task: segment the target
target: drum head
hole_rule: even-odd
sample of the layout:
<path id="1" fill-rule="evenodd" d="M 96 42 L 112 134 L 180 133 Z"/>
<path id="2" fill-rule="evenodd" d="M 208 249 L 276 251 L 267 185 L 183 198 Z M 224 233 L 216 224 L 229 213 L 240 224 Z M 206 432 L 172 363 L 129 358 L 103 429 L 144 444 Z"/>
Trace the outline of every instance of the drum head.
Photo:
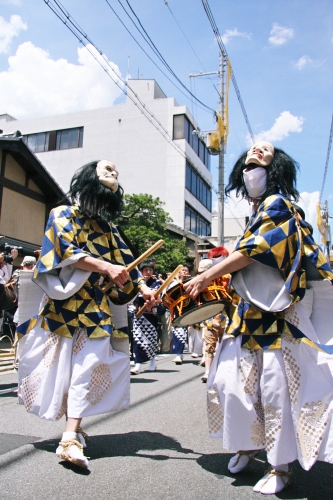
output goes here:
<path id="1" fill-rule="evenodd" d="M 181 316 L 176 318 L 171 325 L 178 326 L 187 326 L 195 324 L 213 317 L 222 311 L 225 307 L 225 303 L 221 301 L 213 303 L 204 304 L 200 307 L 186 313 L 186 312 Z"/>

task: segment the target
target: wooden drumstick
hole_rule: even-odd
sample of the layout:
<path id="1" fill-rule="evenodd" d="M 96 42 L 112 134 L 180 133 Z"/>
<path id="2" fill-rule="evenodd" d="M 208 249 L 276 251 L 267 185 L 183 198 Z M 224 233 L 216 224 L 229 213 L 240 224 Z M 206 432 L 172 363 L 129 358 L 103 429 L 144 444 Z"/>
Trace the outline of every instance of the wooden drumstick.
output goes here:
<path id="1" fill-rule="evenodd" d="M 129 272 L 132 270 L 142 262 L 153 253 L 164 244 L 164 240 L 159 240 L 147 250 L 140 256 L 130 264 L 126 267 L 127 272 Z M 115 284 L 114 283 L 111 279 L 102 289 L 104 293 Z"/>
<path id="2" fill-rule="evenodd" d="M 161 293 L 164 289 L 166 289 L 174 278 L 179 272 L 182 268 L 184 266 L 180 265 L 179 265 L 170 275 L 164 282 L 154 293 L 154 297 L 157 298 Z M 136 314 L 136 318 L 138 319 L 144 313 L 146 309 L 146 305 L 144 304 L 139 310 Z"/>

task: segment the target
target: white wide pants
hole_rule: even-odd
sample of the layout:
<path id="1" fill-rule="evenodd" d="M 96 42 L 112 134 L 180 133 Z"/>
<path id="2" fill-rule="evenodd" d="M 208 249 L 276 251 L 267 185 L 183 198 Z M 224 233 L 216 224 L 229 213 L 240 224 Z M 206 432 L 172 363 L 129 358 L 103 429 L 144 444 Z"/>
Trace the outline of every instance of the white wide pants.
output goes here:
<path id="1" fill-rule="evenodd" d="M 35 328 L 31 330 L 27 336 L 19 364 L 19 393 L 20 403 L 24 405 L 27 411 L 47 420 L 59 420 L 64 414 L 72 418 L 79 418 L 128 408 L 130 400 L 130 364 L 129 355 L 115 350 L 110 343 L 110 337 L 89 339 L 85 329 L 78 329 L 72 338 L 66 338 L 42 329 L 39 321 Z"/>
<path id="2" fill-rule="evenodd" d="M 305 470 L 309 470 L 317 460 L 333 463 L 333 439 L 332 418 L 333 378 L 326 362 L 318 362 L 318 351 L 285 333 L 282 337 L 282 349 L 250 351 L 241 347 L 241 335 L 236 338 L 224 338 L 217 352 L 212 365 L 207 383 L 209 432 L 212 437 L 222 438 L 224 449 L 234 452 L 266 448 L 268 461 L 273 466 L 289 463 L 297 459 Z"/>

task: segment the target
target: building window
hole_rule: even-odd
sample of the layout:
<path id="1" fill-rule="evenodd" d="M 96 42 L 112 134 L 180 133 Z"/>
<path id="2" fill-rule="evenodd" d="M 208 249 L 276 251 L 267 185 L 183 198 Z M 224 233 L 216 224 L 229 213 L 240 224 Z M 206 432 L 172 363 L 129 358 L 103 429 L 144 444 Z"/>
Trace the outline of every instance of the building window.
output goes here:
<path id="1" fill-rule="evenodd" d="M 83 141 L 83 127 L 76 128 L 61 130 L 56 131 L 56 150 L 75 148 L 82 147 Z"/>
<path id="2" fill-rule="evenodd" d="M 206 183 L 191 167 L 187 162 L 186 167 L 186 173 L 185 186 L 187 190 L 201 202 L 204 207 L 211 211 L 212 205 L 212 193 L 210 187 Z"/>
<path id="3" fill-rule="evenodd" d="M 181 139 L 185 139 L 191 147 L 207 168 L 210 172 L 210 156 L 206 147 L 205 143 L 199 138 L 197 134 L 193 134 L 194 128 L 193 124 L 189 121 L 186 115 L 174 115 L 173 120 L 173 140 Z"/>
<path id="4" fill-rule="evenodd" d="M 77 127 L 79 128 L 66 129 L 62 130 L 30 134 L 23 137 L 23 140 L 33 153 L 37 153 L 45 151 L 49 151 L 82 147 L 83 143 L 83 127 Z"/>
<path id="5" fill-rule="evenodd" d="M 43 132 L 41 133 L 31 134 L 23 137 L 23 140 L 32 152 L 36 153 L 46 151 L 50 150 L 49 149 L 49 132 Z"/>
<path id="6" fill-rule="evenodd" d="M 186 230 L 190 231 L 200 236 L 211 236 L 211 226 L 209 222 L 205 219 L 197 212 L 193 208 L 186 205 L 185 208 L 185 223 L 184 225 Z"/>

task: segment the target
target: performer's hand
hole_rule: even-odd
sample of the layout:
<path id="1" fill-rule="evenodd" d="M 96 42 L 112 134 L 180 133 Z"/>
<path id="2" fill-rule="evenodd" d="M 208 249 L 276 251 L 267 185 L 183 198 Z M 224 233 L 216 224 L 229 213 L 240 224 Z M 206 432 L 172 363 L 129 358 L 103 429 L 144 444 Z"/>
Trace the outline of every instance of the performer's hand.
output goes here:
<path id="1" fill-rule="evenodd" d="M 152 309 L 150 308 L 156 307 L 157 304 L 161 302 L 161 298 L 155 298 L 154 294 L 154 290 L 152 290 L 148 287 L 146 285 L 142 285 L 141 290 L 140 290 L 142 295 L 145 300 L 145 304 L 147 308 L 148 309 Z"/>
<path id="2" fill-rule="evenodd" d="M 195 299 L 200 292 L 207 287 L 211 280 L 210 278 L 206 278 L 205 275 L 207 273 L 201 273 L 203 274 L 199 275 L 192 279 L 188 282 L 183 284 L 183 287 L 185 291 L 189 294 L 191 298 Z"/>
<path id="3" fill-rule="evenodd" d="M 112 264 L 108 264 L 106 268 L 105 273 L 119 288 L 123 288 L 125 283 L 129 278 L 129 274 L 124 266 L 116 265 Z"/>

